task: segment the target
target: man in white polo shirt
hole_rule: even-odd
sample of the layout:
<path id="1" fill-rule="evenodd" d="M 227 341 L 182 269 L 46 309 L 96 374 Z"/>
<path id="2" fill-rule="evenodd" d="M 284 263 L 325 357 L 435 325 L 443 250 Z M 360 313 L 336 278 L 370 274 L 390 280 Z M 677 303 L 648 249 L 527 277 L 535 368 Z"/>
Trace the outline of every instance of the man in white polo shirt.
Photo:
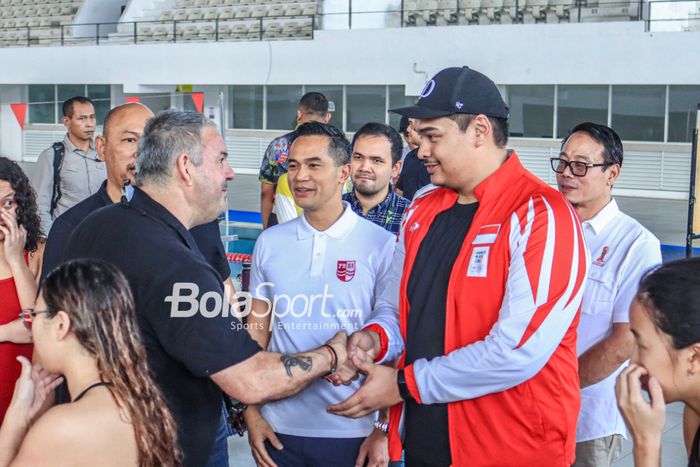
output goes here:
<path id="1" fill-rule="evenodd" d="M 629 323 L 629 306 L 637 290 L 640 278 L 648 269 L 661 262 L 660 245 L 658 239 L 638 222 L 620 211 L 611 194 L 611 190 L 620 172 L 623 159 L 623 148 L 619 136 L 611 129 L 602 125 L 586 122 L 576 126 L 564 140 L 559 158 L 551 158 L 552 169 L 557 173 L 558 188 L 577 210 L 583 225 L 583 232 L 592 260 L 584 293 L 578 332 L 579 373 L 581 389 L 581 406 L 577 427 L 576 466 L 610 466 L 620 454 L 622 438 L 626 433 L 623 419 L 617 408 L 614 386 L 616 377 L 632 354 L 634 342 Z"/>
<path id="2" fill-rule="evenodd" d="M 343 186 L 349 175 L 349 143 L 341 131 L 318 121 L 299 126 L 288 160 L 289 184 L 295 201 L 303 210 L 302 216 L 264 231 L 257 240 L 253 257 L 250 291 L 253 297 L 253 311 L 248 320 L 249 331 L 262 347 L 277 351 L 318 347 L 340 330 L 353 334 L 348 345 L 360 347 L 356 352 L 377 362 L 390 361 L 403 350 L 396 310 L 379 294 L 387 293 L 395 236 L 354 213 L 348 203 L 342 201 Z M 249 407 L 245 414 L 251 448 L 258 465 L 327 466 L 363 465 L 366 457 L 372 465 L 385 465 L 388 460 L 386 435 L 379 429 L 373 430 L 376 414 L 352 420 L 326 413 L 327 406 L 345 400 L 361 386 L 361 380 L 350 381 L 345 367 L 342 379 L 328 374 L 329 379 L 346 381 L 348 385 L 333 385 L 320 379 L 304 391 L 286 400 L 267 404 L 261 408 Z"/>

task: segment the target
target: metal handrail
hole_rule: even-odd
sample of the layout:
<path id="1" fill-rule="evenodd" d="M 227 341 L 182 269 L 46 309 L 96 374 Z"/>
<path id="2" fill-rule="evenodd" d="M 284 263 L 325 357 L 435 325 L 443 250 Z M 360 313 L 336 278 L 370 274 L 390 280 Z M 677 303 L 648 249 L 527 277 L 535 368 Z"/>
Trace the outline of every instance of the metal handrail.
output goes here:
<path id="1" fill-rule="evenodd" d="M 264 25 L 268 22 L 277 22 L 283 20 L 309 20 L 311 27 L 310 39 L 314 39 L 314 15 L 298 15 L 296 16 L 270 16 L 255 18 L 232 18 L 169 20 L 153 20 L 122 22 L 76 23 L 42 26 L 22 26 L 0 27 L 0 45 L 11 45 L 24 46 L 41 45 L 45 43 L 53 43 L 57 38 L 63 47 L 68 42 L 88 40 L 94 41 L 95 45 L 109 44 L 109 34 L 117 35 L 123 38 L 131 38 L 135 44 L 139 43 L 139 25 L 173 25 L 172 38 L 166 41 L 171 42 L 177 42 L 179 36 L 183 34 L 184 30 L 178 29 L 178 25 L 192 25 L 201 24 L 214 25 L 215 30 L 212 39 L 218 42 L 225 39 L 220 34 L 220 24 L 246 24 L 257 23 L 257 39 L 262 40 L 273 38 L 265 35 Z M 26 33 L 24 41 L 8 44 L 11 39 L 1 34 L 13 31 L 22 31 Z M 94 27 L 94 34 L 76 36 L 74 32 L 76 28 Z M 131 35 L 125 35 L 119 31 L 119 26 L 126 27 L 132 23 L 133 27 Z M 59 37 L 44 37 L 39 33 L 43 31 L 57 31 Z M 100 31 L 107 31 L 103 35 Z M 248 35 L 248 40 L 252 37 Z"/>
<path id="2" fill-rule="evenodd" d="M 480 6 L 473 9 L 466 7 L 465 0 L 457 0 L 454 8 L 425 8 L 407 9 L 403 0 L 399 9 L 361 10 L 354 9 L 352 0 L 348 0 L 347 11 L 309 15 L 260 17 L 255 18 L 171 19 L 158 19 L 138 21 L 64 24 L 44 26 L 17 26 L 0 28 L 0 45 L 11 45 L 26 46 L 52 44 L 58 39 L 61 45 L 79 41 L 91 41 L 96 45 L 109 44 L 110 34 L 132 39 L 135 44 L 148 41 L 139 38 L 152 37 L 157 41 L 178 42 L 186 32 L 181 25 L 213 24 L 214 30 L 210 37 L 194 37 L 187 41 L 209 40 L 217 42 L 231 39 L 264 40 L 274 38 L 265 34 L 265 23 L 269 21 L 294 20 L 311 20 L 311 29 L 309 39 L 313 39 L 320 20 L 326 17 L 348 16 L 348 29 L 353 29 L 353 17 L 374 14 L 400 15 L 399 26 L 405 27 L 420 25 L 445 25 L 477 23 L 477 15 L 483 15 L 485 10 L 493 22 L 505 21 L 510 24 L 525 23 L 525 14 L 533 14 L 534 21 L 545 22 L 549 11 L 574 23 L 590 20 L 606 9 L 620 9 L 620 17 L 632 12 L 631 21 L 644 21 L 646 31 L 650 30 L 653 23 L 687 21 L 700 23 L 700 18 L 689 17 L 679 18 L 651 18 L 652 4 L 687 3 L 695 4 L 694 0 L 638 0 L 600 3 L 596 0 L 568 0 L 546 3 L 540 6 L 528 4 L 525 0 L 514 0 L 514 5 L 496 5 L 488 8 Z M 226 36 L 221 33 L 221 24 L 250 24 L 257 21 L 257 30 L 246 31 L 245 37 Z M 172 32 L 163 36 L 139 34 L 140 25 L 172 25 Z M 85 28 L 94 28 L 94 33 L 85 35 L 75 35 L 76 29 L 81 30 Z M 24 32 L 21 36 L 9 37 L 1 33 L 15 30 Z M 123 33 L 129 24 L 134 25 L 130 35 Z M 41 31 L 57 31 L 55 38 L 52 33 L 42 36 Z M 471 9 L 471 17 L 461 16 Z"/>

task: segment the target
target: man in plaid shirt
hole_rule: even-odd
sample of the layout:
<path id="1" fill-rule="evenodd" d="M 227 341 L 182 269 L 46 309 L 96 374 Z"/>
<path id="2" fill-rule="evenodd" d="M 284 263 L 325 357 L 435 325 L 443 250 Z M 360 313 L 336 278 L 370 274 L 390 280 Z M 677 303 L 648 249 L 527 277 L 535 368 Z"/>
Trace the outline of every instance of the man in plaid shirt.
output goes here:
<path id="1" fill-rule="evenodd" d="M 398 234 L 403 214 L 411 201 L 395 193 L 391 183 L 401 170 L 402 163 L 401 158 L 403 146 L 401 137 L 394 129 L 387 125 L 379 123 L 367 123 L 355 133 L 352 144 L 351 167 L 351 179 L 354 187 L 352 191 L 343 195 L 343 200 L 348 202 L 354 212 L 394 234 Z"/>

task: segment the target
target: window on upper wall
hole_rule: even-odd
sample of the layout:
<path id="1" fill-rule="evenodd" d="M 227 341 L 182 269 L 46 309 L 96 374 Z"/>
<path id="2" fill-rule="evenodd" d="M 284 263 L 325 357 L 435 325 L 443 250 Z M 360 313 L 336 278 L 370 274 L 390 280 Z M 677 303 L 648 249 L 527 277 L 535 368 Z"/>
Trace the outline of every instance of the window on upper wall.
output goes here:
<path id="1" fill-rule="evenodd" d="M 56 124 L 56 110 L 55 106 L 56 98 L 54 85 L 40 85 L 28 85 L 28 120 L 30 124 Z"/>
<path id="2" fill-rule="evenodd" d="M 389 86 L 389 109 L 403 107 L 413 105 L 416 101 L 415 97 L 405 95 L 405 86 Z M 400 123 L 401 117 L 400 115 L 393 113 L 389 113 L 389 124 L 398 131 Z"/>
<path id="3" fill-rule="evenodd" d="M 669 101 L 668 142 L 691 142 L 697 123 L 697 110 L 700 103 L 700 86 L 669 86 Z"/>
<path id="4" fill-rule="evenodd" d="M 609 86 L 600 86 L 558 85 L 557 113 L 557 137 L 562 138 L 567 136 L 572 128 L 578 124 L 584 122 L 592 122 L 604 125 L 607 125 L 608 110 Z"/>
<path id="5" fill-rule="evenodd" d="M 294 129 L 296 125 L 296 114 L 300 98 L 302 97 L 302 86 L 284 86 L 267 86 L 267 122 L 266 129 L 279 130 L 286 130 L 290 131 Z"/>
<path id="6" fill-rule="evenodd" d="M 264 106 L 263 97 L 264 97 L 263 86 L 251 85 L 238 85 L 229 87 L 230 104 L 229 107 L 229 127 L 241 129 L 263 129 L 263 110 Z"/>
<path id="7" fill-rule="evenodd" d="M 87 85 L 87 97 L 93 101 L 98 125 L 102 125 L 106 116 L 110 109 L 111 105 L 111 89 L 110 85 Z"/>
<path id="8" fill-rule="evenodd" d="M 554 113 L 554 86 L 544 85 L 507 85 L 508 104 L 510 111 L 510 135 L 517 137 L 552 138 Z"/>
<path id="9" fill-rule="evenodd" d="M 102 124 L 107 113 L 111 106 L 111 90 L 110 85 L 92 85 L 80 84 L 52 85 L 28 85 L 28 91 L 29 123 L 61 124 L 63 115 L 63 102 L 73 97 L 82 96 L 90 98 L 93 102 L 95 108 L 98 126 Z"/>
<path id="10" fill-rule="evenodd" d="M 346 89 L 347 114 L 346 131 L 353 132 L 357 130 L 366 123 L 371 122 L 377 122 L 384 123 L 386 119 L 386 86 L 347 86 Z"/>
<path id="11" fill-rule="evenodd" d="M 305 93 L 312 92 L 320 92 L 329 100 L 329 109 L 331 113 L 331 117 L 330 124 L 340 129 L 343 128 L 343 85 L 326 86 L 308 85 L 305 88 Z"/>
<path id="12" fill-rule="evenodd" d="M 622 140 L 641 141 L 664 141 L 664 126 L 666 90 L 666 86 L 612 86 L 612 119 L 611 126 L 619 135 Z"/>

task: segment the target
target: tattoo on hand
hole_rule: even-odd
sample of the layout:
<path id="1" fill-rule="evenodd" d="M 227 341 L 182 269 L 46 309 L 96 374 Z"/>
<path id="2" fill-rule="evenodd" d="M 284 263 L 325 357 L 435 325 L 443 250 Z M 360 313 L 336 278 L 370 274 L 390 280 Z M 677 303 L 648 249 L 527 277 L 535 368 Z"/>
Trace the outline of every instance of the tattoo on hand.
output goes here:
<path id="1" fill-rule="evenodd" d="M 294 356 L 282 355 L 280 358 L 285 368 L 286 372 L 289 377 L 292 377 L 292 367 L 296 366 L 300 367 L 302 371 L 309 372 L 312 367 L 312 357 Z"/>

